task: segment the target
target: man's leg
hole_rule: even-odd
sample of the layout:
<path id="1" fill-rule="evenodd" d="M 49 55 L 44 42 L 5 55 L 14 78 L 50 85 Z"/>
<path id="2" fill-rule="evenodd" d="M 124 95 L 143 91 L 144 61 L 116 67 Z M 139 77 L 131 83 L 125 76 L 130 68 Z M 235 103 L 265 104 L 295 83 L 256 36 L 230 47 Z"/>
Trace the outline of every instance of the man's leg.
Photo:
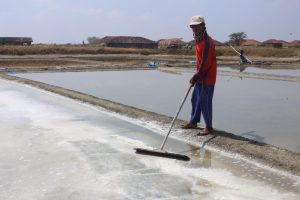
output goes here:
<path id="1" fill-rule="evenodd" d="M 200 98 L 201 98 L 200 96 L 202 87 L 201 84 L 195 83 L 194 88 L 192 95 L 191 101 L 192 107 L 190 122 L 182 127 L 184 129 L 196 128 L 197 127 L 197 123 L 200 122 L 201 113 Z"/>
<path id="2" fill-rule="evenodd" d="M 190 122 L 197 124 L 199 121 L 200 123 L 201 113 L 201 96 L 202 84 L 196 83 L 195 82 L 194 89 L 191 100 L 192 104 L 192 109 Z"/>
<path id="3" fill-rule="evenodd" d="M 203 87 L 201 95 L 201 106 L 202 112 L 206 126 L 206 127 L 202 132 L 203 135 L 207 134 L 211 131 L 213 130 L 212 123 L 212 103 L 214 91 L 214 86 L 203 85 Z M 201 131 L 200 134 L 201 136 Z"/>

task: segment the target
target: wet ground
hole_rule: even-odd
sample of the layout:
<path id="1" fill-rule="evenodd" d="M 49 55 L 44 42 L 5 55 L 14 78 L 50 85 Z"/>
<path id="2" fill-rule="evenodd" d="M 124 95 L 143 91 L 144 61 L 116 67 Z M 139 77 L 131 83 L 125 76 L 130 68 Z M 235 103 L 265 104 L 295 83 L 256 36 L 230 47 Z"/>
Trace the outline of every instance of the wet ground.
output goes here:
<path id="1" fill-rule="evenodd" d="M 299 176 L 294 176 L 282 171 L 273 169 L 248 160 L 238 155 L 219 150 L 199 144 L 192 146 L 175 139 L 170 139 L 165 149 L 186 154 L 192 157 L 191 162 L 185 162 L 135 154 L 133 148 L 138 147 L 148 148 L 158 146 L 162 139 L 161 133 L 164 129 L 158 125 L 148 124 L 147 121 L 137 120 L 93 106 L 51 93 L 15 82 L 0 79 L 0 122 L 1 134 L 0 147 L 1 151 L 0 158 L 0 199 L 124 199 L 267 199 L 300 199 L 300 181 Z"/>
<path id="2" fill-rule="evenodd" d="M 255 67 L 242 66 L 238 67 L 220 67 L 219 70 L 226 71 L 234 72 L 236 71 L 240 71 L 240 70 L 244 72 L 259 74 L 273 75 L 284 76 L 293 76 L 300 77 L 300 69 L 288 69 L 280 68 L 282 69 L 263 68 Z"/>
<path id="3" fill-rule="evenodd" d="M 159 67 L 184 68 L 195 68 L 194 59 L 194 55 L 176 55 L 160 54 L 152 55 L 130 54 L 98 54 L 94 55 L 84 54 L 69 55 L 57 54 L 51 54 L 47 55 L 25 55 L 21 56 L 11 55 L 0 55 L 0 72 L 31 71 L 84 71 L 94 69 L 103 70 L 107 69 L 111 70 L 118 69 L 143 69 L 147 68 L 147 63 L 153 61 L 157 62 Z M 260 62 L 262 64 L 252 65 L 247 65 L 247 67 L 251 67 L 255 66 L 260 68 L 273 69 L 279 69 L 283 70 L 290 69 L 294 69 L 298 70 L 300 67 L 300 59 L 296 57 L 288 58 L 280 58 L 274 57 L 270 58 L 260 57 L 256 57 L 252 59 L 255 63 Z M 235 68 L 239 68 L 239 56 L 218 56 L 217 59 L 218 66 L 235 66 Z M 266 65 L 263 63 L 271 63 L 271 65 Z"/>

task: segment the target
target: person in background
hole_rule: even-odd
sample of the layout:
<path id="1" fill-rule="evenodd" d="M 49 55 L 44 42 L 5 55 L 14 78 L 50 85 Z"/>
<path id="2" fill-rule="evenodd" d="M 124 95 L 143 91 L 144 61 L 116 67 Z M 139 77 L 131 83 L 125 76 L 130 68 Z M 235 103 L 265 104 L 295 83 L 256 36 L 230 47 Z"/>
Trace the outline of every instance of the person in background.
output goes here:
<path id="1" fill-rule="evenodd" d="M 250 62 L 246 59 L 246 58 L 244 54 L 244 50 L 241 50 L 240 53 L 240 64 L 246 64 Z"/>
<path id="2" fill-rule="evenodd" d="M 191 99 L 192 107 L 191 115 L 189 123 L 181 127 L 184 129 L 197 129 L 197 125 L 200 121 L 201 115 L 202 113 L 205 123 L 205 128 L 201 129 L 198 135 L 202 136 L 207 135 L 213 132 L 212 119 L 212 103 L 217 72 L 217 65 L 216 58 L 215 45 L 213 39 L 207 34 L 205 21 L 203 17 L 199 16 L 193 16 L 191 20 L 189 25 L 192 30 L 195 41 L 196 61 L 196 71 L 190 80 L 190 83 L 194 88 Z"/>

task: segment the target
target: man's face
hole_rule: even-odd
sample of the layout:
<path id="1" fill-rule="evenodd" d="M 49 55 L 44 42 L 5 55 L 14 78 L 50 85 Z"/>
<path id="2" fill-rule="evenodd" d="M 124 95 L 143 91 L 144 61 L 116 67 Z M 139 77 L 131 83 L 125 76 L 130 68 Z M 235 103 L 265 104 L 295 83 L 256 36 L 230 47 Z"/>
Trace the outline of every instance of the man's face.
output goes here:
<path id="1" fill-rule="evenodd" d="M 199 35 L 200 34 L 204 31 L 205 27 L 203 24 L 198 24 L 200 25 L 191 25 L 190 27 L 195 35 Z"/>

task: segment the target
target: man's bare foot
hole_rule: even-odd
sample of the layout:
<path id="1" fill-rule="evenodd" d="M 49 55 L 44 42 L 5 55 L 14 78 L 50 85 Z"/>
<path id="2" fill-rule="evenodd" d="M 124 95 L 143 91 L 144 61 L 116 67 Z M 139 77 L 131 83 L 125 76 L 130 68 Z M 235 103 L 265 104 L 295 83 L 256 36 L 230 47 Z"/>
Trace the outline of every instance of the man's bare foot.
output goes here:
<path id="1" fill-rule="evenodd" d="M 181 128 L 184 129 L 197 129 L 197 124 L 195 124 L 191 122 L 190 122 L 187 124 L 182 126 Z"/>
<path id="2" fill-rule="evenodd" d="M 204 129 L 200 131 L 197 135 L 200 136 L 205 136 L 209 134 L 213 133 L 213 129 L 211 128 L 204 128 Z"/>

